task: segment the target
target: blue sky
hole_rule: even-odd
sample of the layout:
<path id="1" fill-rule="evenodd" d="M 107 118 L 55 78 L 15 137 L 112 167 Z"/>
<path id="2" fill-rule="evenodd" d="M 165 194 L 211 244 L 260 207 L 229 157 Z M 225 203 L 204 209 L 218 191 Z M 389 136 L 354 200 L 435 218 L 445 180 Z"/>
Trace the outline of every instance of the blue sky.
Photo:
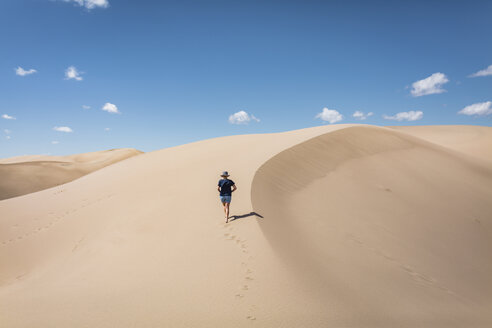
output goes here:
<path id="1" fill-rule="evenodd" d="M 208 138 L 227 135 L 276 132 L 334 123 L 365 123 L 379 125 L 412 125 L 467 124 L 492 126 L 492 52 L 492 1 L 230 1 L 30 0 L 1 0 L 0 5 L 0 158 L 28 154 L 67 154 L 126 147 L 149 151 Z M 362 117 L 352 117 L 356 111 L 363 112 Z M 71 66 L 71 75 L 65 75 Z"/>

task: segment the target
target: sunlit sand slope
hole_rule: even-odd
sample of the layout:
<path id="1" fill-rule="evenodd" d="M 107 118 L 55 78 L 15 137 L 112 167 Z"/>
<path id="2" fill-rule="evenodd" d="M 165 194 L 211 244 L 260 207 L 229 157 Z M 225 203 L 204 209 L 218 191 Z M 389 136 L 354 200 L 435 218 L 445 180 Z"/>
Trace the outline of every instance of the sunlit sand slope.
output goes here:
<path id="1" fill-rule="evenodd" d="M 459 154 L 410 136 L 398 133 L 389 129 L 370 127 L 352 127 L 320 136 L 283 151 L 265 163 L 255 175 L 252 188 L 252 200 L 254 209 L 266 218 L 258 223 L 275 252 L 285 260 L 289 270 L 296 273 L 296 282 L 312 292 L 309 302 L 319 304 L 319 312 L 313 311 L 311 305 L 306 312 L 323 318 L 327 324 L 341 320 L 342 326 L 373 327 L 486 327 L 492 325 L 492 170 Z"/>
<path id="2" fill-rule="evenodd" d="M 106 166 L 122 160 L 143 153 L 134 149 L 114 149 L 112 150 L 95 152 L 65 156 L 23 156 L 5 159 L 0 159 L 0 200 L 18 196 L 34 192 L 45 189 L 68 182 Z"/>
<path id="3" fill-rule="evenodd" d="M 7 327 L 195 327 L 294 325 L 306 322 L 303 307 L 292 307 L 293 298 L 302 288 L 289 283 L 290 272 L 286 271 L 283 263 L 271 250 L 256 222 L 257 217 L 251 214 L 250 192 L 251 182 L 257 168 L 276 153 L 312 137 L 346 127 L 337 125 L 277 134 L 238 136 L 213 139 L 143 154 L 111 165 L 66 184 L 34 193 L 0 201 L 0 318 Z M 231 214 L 240 216 L 226 227 L 216 187 L 219 173 L 228 169 L 239 188 L 234 195 Z"/>
<path id="4" fill-rule="evenodd" d="M 333 125 L 275 134 L 236 136 L 212 139 L 134 156 L 62 185 L 0 202 L 0 326 L 15 327 L 384 327 L 489 327 L 491 323 L 492 224 L 489 197 L 492 191 L 491 172 L 488 167 L 459 153 L 390 129 L 359 125 Z M 219 171 L 228 170 L 239 189 L 233 194 L 232 213 L 235 219 L 226 226 L 216 190 Z"/>

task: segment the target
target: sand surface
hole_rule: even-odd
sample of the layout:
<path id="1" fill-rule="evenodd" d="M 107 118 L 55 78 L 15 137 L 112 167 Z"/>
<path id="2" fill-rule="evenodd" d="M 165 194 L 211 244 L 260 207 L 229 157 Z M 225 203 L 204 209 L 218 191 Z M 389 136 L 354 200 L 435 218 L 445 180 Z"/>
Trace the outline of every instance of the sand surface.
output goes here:
<path id="1" fill-rule="evenodd" d="M 492 327 L 492 166 L 488 160 L 472 155 L 476 150 L 474 142 L 456 144 L 445 140 L 431 142 L 432 126 L 423 132 L 362 125 L 331 125 L 276 134 L 234 136 L 212 139 L 135 156 L 95 171 L 71 182 L 34 193 L 0 201 L 0 319 L 4 327 L 382 327 Z M 225 225 L 216 189 L 218 173 L 227 169 L 238 186 L 231 208 L 236 219 Z"/>
<path id="2" fill-rule="evenodd" d="M 126 148 L 64 156 L 53 156 L 41 155 L 21 156 L 4 159 L 0 159 L 0 200 L 14 197 L 46 189 L 72 181 L 84 175 L 127 158 L 141 154 L 142 152 L 135 149 Z"/>

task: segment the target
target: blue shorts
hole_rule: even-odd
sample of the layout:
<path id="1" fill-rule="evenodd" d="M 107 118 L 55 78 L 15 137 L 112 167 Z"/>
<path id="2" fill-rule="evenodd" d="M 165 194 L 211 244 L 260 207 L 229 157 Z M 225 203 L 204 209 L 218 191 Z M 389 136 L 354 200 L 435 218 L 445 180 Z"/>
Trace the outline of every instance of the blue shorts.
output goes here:
<path id="1" fill-rule="evenodd" d="M 223 195 L 219 196 L 222 203 L 230 203 L 231 201 L 231 196 L 221 196 Z"/>

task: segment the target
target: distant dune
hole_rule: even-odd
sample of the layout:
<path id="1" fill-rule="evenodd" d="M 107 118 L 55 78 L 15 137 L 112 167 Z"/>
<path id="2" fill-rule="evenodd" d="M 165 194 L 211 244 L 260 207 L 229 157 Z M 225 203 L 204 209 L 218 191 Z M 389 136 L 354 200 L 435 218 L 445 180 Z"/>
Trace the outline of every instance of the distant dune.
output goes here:
<path id="1" fill-rule="evenodd" d="M 38 191 L 69 182 L 89 173 L 122 160 L 143 153 L 134 149 L 124 148 L 126 149 L 117 149 L 65 156 L 48 156 L 42 155 L 26 156 L 22 156 L 4 159 L 0 159 L 0 200 L 18 196 Z"/>
<path id="2" fill-rule="evenodd" d="M 484 328 L 492 326 L 492 165 L 476 144 L 488 147 L 492 128 L 460 127 L 385 128 L 367 125 L 344 124 L 318 127 L 274 134 L 232 136 L 212 139 L 143 154 L 105 167 L 66 184 L 0 202 L 0 319 L 4 327 L 375 327 Z M 238 186 L 231 208 L 232 221 L 225 225 L 216 187 L 219 172 L 227 169 Z"/>
<path id="3" fill-rule="evenodd" d="M 415 136 L 443 146 L 451 148 L 469 155 L 492 161 L 492 128 L 483 126 L 453 125 L 446 125 L 442 126 L 406 126 L 390 127 L 392 128 Z"/>

